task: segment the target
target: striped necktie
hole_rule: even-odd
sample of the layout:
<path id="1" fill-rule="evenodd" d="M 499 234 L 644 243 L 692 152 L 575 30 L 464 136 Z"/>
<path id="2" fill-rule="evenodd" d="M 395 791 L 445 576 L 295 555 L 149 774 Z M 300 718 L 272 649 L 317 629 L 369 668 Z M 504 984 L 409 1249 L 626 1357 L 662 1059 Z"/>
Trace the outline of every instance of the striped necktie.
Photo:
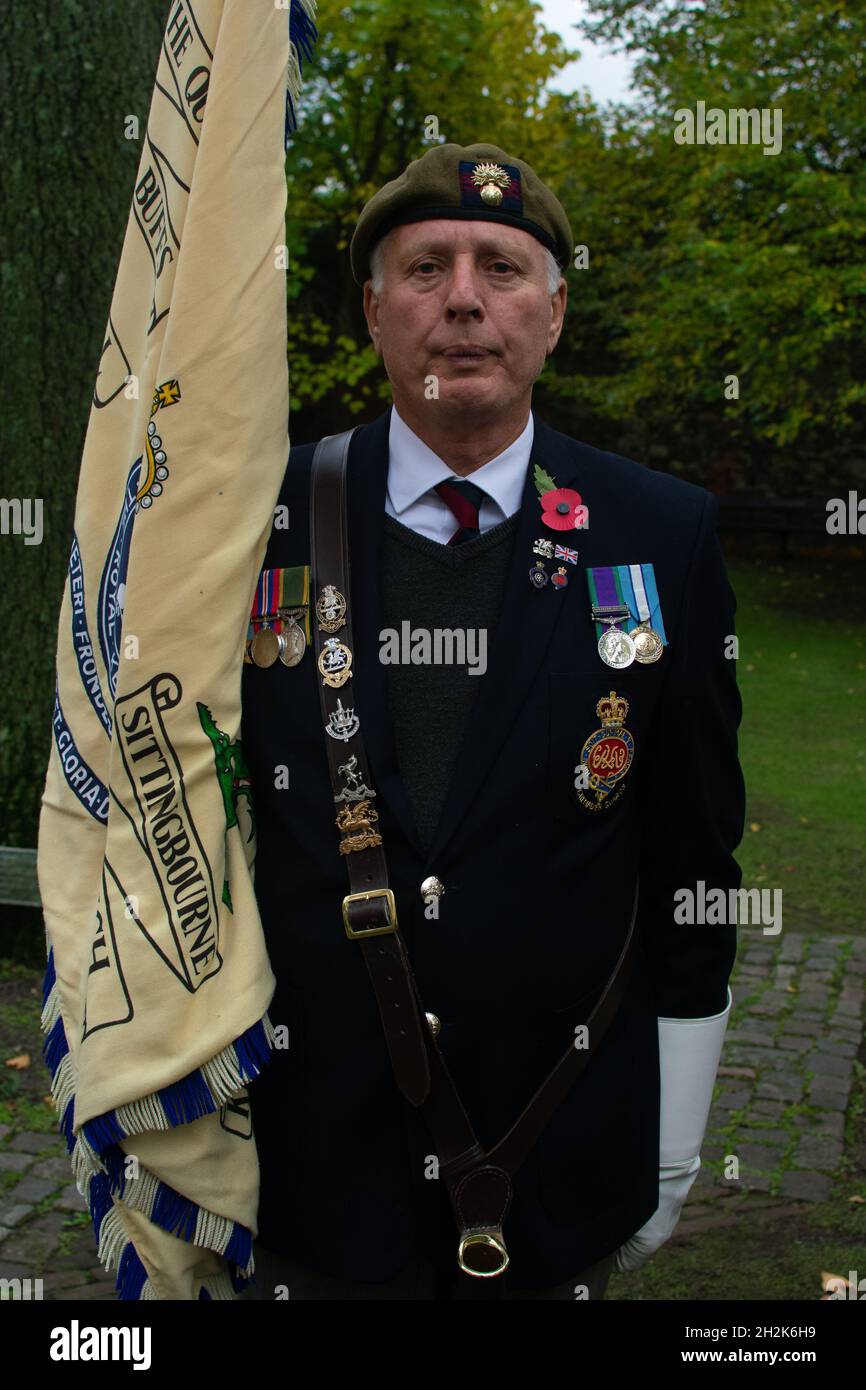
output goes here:
<path id="1" fill-rule="evenodd" d="M 485 491 L 470 481 L 448 479 L 437 484 L 434 489 L 449 507 L 458 523 L 458 528 L 446 543 L 453 546 L 479 536 L 479 514 L 480 508 L 487 495 Z"/>

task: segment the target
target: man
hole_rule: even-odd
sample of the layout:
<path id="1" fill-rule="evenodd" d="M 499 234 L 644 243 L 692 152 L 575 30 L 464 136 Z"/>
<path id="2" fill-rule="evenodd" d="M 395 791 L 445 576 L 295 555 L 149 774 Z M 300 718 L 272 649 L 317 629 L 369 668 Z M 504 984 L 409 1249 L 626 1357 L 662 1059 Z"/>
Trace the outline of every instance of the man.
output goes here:
<path id="1" fill-rule="evenodd" d="M 734 927 L 679 924 L 677 890 L 738 887 L 741 875 L 731 855 L 743 832 L 743 786 L 735 748 L 741 705 L 724 641 L 733 631 L 734 604 L 714 532 L 716 504 L 706 491 L 565 437 L 531 412 L 532 386 L 561 334 L 573 237 L 561 204 L 524 161 L 489 144 L 432 148 L 365 205 L 350 250 L 371 336 L 390 380 L 394 407 L 353 435 L 347 471 L 355 691 L 399 924 L 427 1015 L 467 1113 L 485 1151 L 501 1138 L 585 1023 L 616 963 L 627 935 L 638 882 L 638 964 L 607 1036 L 517 1172 L 506 1224 L 508 1298 L 601 1297 L 612 1267 L 636 1268 L 670 1235 L 695 1175 L 730 999 L 727 983 L 735 952 Z M 338 848 L 315 661 L 310 651 L 293 665 L 244 665 L 243 731 L 258 826 L 256 890 L 277 985 L 269 1016 L 290 1038 L 250 1089 L 262 1175 L 257 1268 L 263 1298 L 284 1282 L 291 1297 L 450 1298 L 454 1293 L 456 1230 L 427 1122 L 397 1089 L 365 960 L 340 923 L 347 869 Z M 309 488 L 313 445 L 292 448 L 280 500 L 290 522 L 271 534 L 264 569 L 294 572 L 310 563 Z M 443 656 L 456 631 L 466 641 Z"/>

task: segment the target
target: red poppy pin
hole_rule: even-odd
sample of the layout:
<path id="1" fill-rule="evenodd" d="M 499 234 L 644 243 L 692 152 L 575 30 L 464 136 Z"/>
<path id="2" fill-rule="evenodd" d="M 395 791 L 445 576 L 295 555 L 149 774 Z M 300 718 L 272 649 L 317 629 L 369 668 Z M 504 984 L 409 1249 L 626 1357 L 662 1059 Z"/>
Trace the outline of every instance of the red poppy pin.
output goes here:
<path id="1" fill-rule="evenodd" d="M 557 487 L 553 478 L 536 464 L 534 468 L 534 481 L 538 492 L 542 510 L 542 523 L 551 529 L 558 531 L 588 528 L 588 508 L 583 503 L 580 493 L 570 488 Z"/>

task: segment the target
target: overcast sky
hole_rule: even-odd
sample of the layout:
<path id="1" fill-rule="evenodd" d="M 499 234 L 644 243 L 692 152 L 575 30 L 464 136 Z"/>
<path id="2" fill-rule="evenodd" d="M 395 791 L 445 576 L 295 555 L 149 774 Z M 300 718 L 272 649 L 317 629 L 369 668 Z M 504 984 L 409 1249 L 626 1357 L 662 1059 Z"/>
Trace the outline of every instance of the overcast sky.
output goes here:
<path id="1" fill-rule="evenodd" d="M 586 14 L 586 6 L 582 0 L 540 0 L 542 13 L 540 17 L 545 27 L 560 34 L 568 47 L 581 49 L 582 59 L 565 67 L 551 85 L 553 89 L 567 92 L 586 85 L 597 102 L 628 99 L 630 86 L 631 61 L 626 55 L 614 53 L 606 47 L 591 45 L 579 37 L 573 25 Z"/>

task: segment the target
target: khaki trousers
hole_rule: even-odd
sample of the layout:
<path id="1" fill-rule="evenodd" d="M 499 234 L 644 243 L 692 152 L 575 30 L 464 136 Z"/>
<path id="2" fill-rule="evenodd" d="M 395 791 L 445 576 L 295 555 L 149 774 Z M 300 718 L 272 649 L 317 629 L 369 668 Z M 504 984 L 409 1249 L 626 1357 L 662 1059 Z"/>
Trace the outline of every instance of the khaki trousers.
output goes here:
<path id="1" fill-rule="evenodd" d="M 420 1253 L 416 1253 L 404 1270 L 392 1280 L 376 1284 L 341 1280 L 305 1268 L 255 1242 L 254 1249 L 256 1283 L 241 1294 L 241 1298 L 262 1301 L 281 1299 L 322 1300 L 424 1300 L 447 1301 L 456 1299 L 454 1285 L 443 1279 L 432 1264 Z M 540 1289 L 505 1288 L 504 1300 L 549 1300 L 602 1299 L 615 1262 L 615 1255 L 611 1254 L 561 1285 Z"/>

